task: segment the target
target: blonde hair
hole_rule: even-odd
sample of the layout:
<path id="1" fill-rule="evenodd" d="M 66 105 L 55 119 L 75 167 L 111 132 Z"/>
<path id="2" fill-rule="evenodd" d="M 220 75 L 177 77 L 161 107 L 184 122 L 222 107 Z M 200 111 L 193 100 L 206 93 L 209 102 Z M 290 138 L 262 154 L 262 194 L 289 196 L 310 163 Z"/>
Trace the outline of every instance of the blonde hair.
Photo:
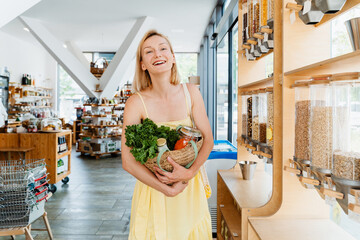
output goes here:
<path id="1" fill-rule="evenodd" d="M 155 30 L 149 30 L 143 37 L 138 46 L 136 56 L 136 65 L 135 74 L 133 82 L 133 90 L 134 92 L 138 92 L 147 88 L 148 87 L 152 86 L 152 83 L 150 75 L 148 71 L 146 70 L 144 71 L 141 66 L 142 56 L 142 49 L 144 42 L 148 39 L 153 36 L 159 36 L 165 39 L 168 43 L 170 47 L 172 54 L 174 54 L 174 52 L 171 44 L 168 38 L 164 35 L 160 33 Z M 170 83 L 174 85 L 176 85 L 180 83 L 180 77 L 178 72 L 177 65 L 174 63 L 171 69 L 171 76 Z"/>

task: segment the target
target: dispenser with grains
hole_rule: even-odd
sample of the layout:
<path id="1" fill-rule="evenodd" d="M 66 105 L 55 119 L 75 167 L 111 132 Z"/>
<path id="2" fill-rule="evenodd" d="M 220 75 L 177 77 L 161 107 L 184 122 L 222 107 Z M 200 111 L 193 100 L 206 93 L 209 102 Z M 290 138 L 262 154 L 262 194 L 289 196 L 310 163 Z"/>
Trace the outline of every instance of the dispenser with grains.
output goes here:
<path id="1" fill-rule="evenodd" d="M 252 98 L 252 139 L 255 144 L 259 143 L 259 94 L 258 96 L 259 91 L 257 90 L 258 91 L 253 91 Z"/>
<path id="2" fill-rule="evenodd" d="M 295 91 L 295 149 L 294 160 L 299 163 L 303 172 L 306 172 L 306 168 L 310 166 L 310 121 L 310 95 L 309 80 L 304 81 L 296 81 L 294 85 Z"/>
<path id="3" fill-rule="evenodd" d="M 360 86 L 359 75 L 358 71 L 353 73 L 335 74 L 332 77 L 333 99 L 334 97 L 333 110 L 333 117 L 334 121 L 333 126 L 333 158 L 332 179 L 336 185 L 336 191 L 344 193 L 344 199 L 336 199 L 346 213 L 348 212 L 348 195 L 352 188 L 360 189 L 360 150 L 359 146 L 360 142 Z"/>
<path id="4" fill-rule="evenodd" d="M 259 143 L 262 144 L 266 144 L 266 138 L 267 112 L 267 96 L 266 89 L 264 88 L 259 90 L 258 97 L 259 105 L 258 103 L 259 129 Z"/>
<path id="5" fill-rule="evenodd" d="M 244 140 L 246 139 L 247 133 L 247 93 L 245 92 L 243 92 L 241 96 L 242 112 L 242 130 L 241 135 Z"/>
<path id="6" fill-rule="evenodd" d="M 267 89 L 266 87 L 267 109 L 267 116 L 266 135 L 266 140 L 267 146 L 270 148 L 271 152 L 274 144 L 274 138 L 273 140 L 274 134 L 274 130 L 273 132 L 274 126 L 274 102 L 273 91 L 273 87 L 268 87 Z"/>
<path id="7" fill-rule="evenodd" d="M 330 176 L 332 168 L 333 140 L 333 118 L 332 105 L 333 101 L 332 94 L 332 89 L 330 83 L 330 79 L 331 75 L 320 75 L 318 76 L 313 76 L 311 82 L 309 83 L 310 87 L 310 151 L 311 169 L 319 180 L 324 181 L 325 177 Z"/>

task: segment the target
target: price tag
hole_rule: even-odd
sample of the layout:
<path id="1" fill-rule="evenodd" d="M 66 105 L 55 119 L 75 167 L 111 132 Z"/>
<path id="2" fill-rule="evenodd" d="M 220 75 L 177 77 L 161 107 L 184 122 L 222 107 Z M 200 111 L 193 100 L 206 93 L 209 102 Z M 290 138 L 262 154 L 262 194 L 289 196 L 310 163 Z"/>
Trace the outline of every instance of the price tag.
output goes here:
<path id="1" fill-rule="evenodd" d="M 251 44 L 250 54 L 251 53 L 255 52 L 254 51 L 254 45 Z"/>
<path id="2" fill-rule="evenodd" d="M 290 23 L 293 24 L 296 20 L 296 15 L 295 10 L 291 10 L 290 17 Z"/>
<path id="3" fill-rule="evenodd" d="M 261 39 L 257 39 L 259 47 L 260 45 L 261 47 Z"/>
<path id="4" fill-rule="evenodd" d="M 311 10 L 311 0 L 308 0 L 304 2 L 303 11 L 302 9 L 303 15 L 307 13 Z"/>
<path id="5" fill-rule="evenodd" d="M 249 39 L 249 27 L 247 25 L 246 30 L 246 39 Z"/>
<path id="6" fill-rule="evenodd" d="M 264 33 L 264 42 L 267 42 L 268 40 L 268 33 Z"/>

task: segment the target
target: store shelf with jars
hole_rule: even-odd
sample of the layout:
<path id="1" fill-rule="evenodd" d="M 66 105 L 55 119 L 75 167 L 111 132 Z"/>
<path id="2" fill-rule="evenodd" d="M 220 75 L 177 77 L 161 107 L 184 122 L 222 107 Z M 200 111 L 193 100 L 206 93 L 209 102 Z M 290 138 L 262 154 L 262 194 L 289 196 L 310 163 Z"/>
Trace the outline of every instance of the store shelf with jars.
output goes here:
<path id="1" fill-rule="evenodd" d="M 239 13 L 238 24 L 239 28 L 238 77 L 238 119 L 242 119 L 238 124 L 238 159 L 244 161 L 252 161 L 257 162 L 253 180 L 246 180 L 237 164 L 233 169 L 218 171 L 217 229 L 217 239 L 248 239 L 249 218 L 253 216 L 267 216 L 275 213 L 281 204 L 282 192 L 281 193 L 282 183 L 281 124 L 275 120 L 281 119 L 282 97 L 281 79 L 282 69 L 282 1 L 262 0 L 249 0 L 247 1 L 239 1 Z M 266 71 L 266 55 L 273 57 L 274 71 L 269 78 Z M 230 235 L 225 234 L 230 231 Z"/>
<path id="2" fill-rule="evenodd" d="M 258 60 L 263 57 L 273 52 L 274 44 L 274 0 L 249 0 L 245 1 L 239 1 L 241 4 L 241 11 L 239 15 L 242 19 L 242 36 L 241 53 L 246 57 L 247 61 L 251 61 Z"/>
<path id="3" fill-rule="evenodd" d="M 334 139 L 325 136 L 334 135 L 344 127 L 335 130 L 334 110 L 330 106 L 328 85 L 332 86 L 333 81 L 328 82 L 327 75 L 358 71 L 360 64 L 360 52 L 356 51 L 338 57 L 330 58 L 330 41 L 331 25 L 329 21 L 334 17 L 325 15 L 319 24 L 313 26 L 305 25 L 300 18 L 290 19 L 291 10 L 286 9 L 287 3 L 293 3 L 289 0 L 274 1 L 273 32 L 273 64 L 274 72 L 271 78 L 266 75 L 266 58 L 252 56 L 249 50 L 255 50 L 248 41 L 251 33 L 254 39 L 254 33 L 247 22 L 252 23 L 256 30 L 256 3 L 261 7 L 262 1 L 239 1 L 239 45 L 238 80 L 239 84 L 238 95 L 238 119 L 242 119 L 238 125 L 238 160 L 258 162 L 253 180 L 248 181 L 244 180 L 238 166 L 229 170 L 218 171 L 218 212 L 217 231 L 218 239 L 235 239 L 234 235 L 226 237 L 225 227 L 245 239 L 354 239 L 349 233 L 329 219 L 329 204 L 335 208 L 337 203 L 348 211 L 349 216 L 359 219 L 360 199 L 357 191 L 358 187 L 345 187 L 355 183 L 356 167 L 348 166 L 349 171 L 339 171 L 347 177 L 338 182 L 333 171 L 335 163 L 329 160 L 335 156 L 329 151 L 335 151 L 336 144 Z M 258 167 L 264 162 L 259 159 L 258 149 L 261 139 L 259 125 L 265 122 L 262 106 L 261 94 L 266 94 L 266 88 L 272 89 L 272 103 L 267 104 L 267 115 L 273 111 L 273 119 L 267 118 L 267 144 L 272 151 L 272 170 L 270 175 Z M 348 0 L 336 16 L 357 5 L 360 1 Z M 356 156 L 343 154 L 341 164 L 339 160 L 337 165 L 346 166 L 345 158 L 352 159 L 351 166 L 356 166 Z M 220 209 L 225 208 L 236 213 L 236 217 L 230 217 Z M 351 150 L 341 148 L 340 154 Z M 231 222 L 241 227 L 235 230 Z M 310 128 L 310 132 L 304 132 L 304 127 Z M 330 2 L 328 1 L 308 1 L 311 2 Z M 297 134 L 302 134 L 300 138 L 296 137 Z M 291 228 L 295 231 L 285 231 Z M 313 122 L 307 123 L 306 119 Z M 321 125 L 318 119 L 322 119 Z M 306 138 L 309 143 L 305 144 Z M 312 155 L 314 160 L 312 165 Z"/>
<path id="4" fill-rule="evenodd" d="M 286 8 L 288 3 L 294 3 L 294 1 L 284 0 L 283 5 L 283 68 L 281 76 L 282 100 L 281 112 L 274 113 L 274 123 L 275 149 L 277 133 L 276 126 L 281 123 L 281 131 L 283 166 L 284 170 L 281 174 L 282 184 L 282 205 L 272 217 L 249 218 L 249 239 L 353 239 L 357 232 L 349 225 L 358 226 L 349 219 L 344 219 L 356 213 L 348 209 L 357 209 L 359 201 L 354 191 L 341 190 L 344 184 L 334 181 L 334 153 L 336 146 L 334 135 L 344 127 L 336 129 L 335 122 L 333 85 L 334 76 L 347 79 L 340 73 L 359 71 L 359 50 L 337 57 L 331 58 L 331 21 L 335 17 L 360 3 L 360 1 L 348 0 L 339 12 L 330 16 L 324 15 L 319 23 L 314 25 L 307 25 L 303 23 L 312 20 L 308 13 L 302 14 L 303 19 L 294 16 L 294 12 Z M 339 1 L 318 0 L 306 3 L 315 4 L 335 3 Z M 310 4 L 310 14 L 314 14 L 313 7 Z M 342 222 L 348 226 L 337 225 L 336 222 Z M 304 5 L 305 1 L 296 1 L 296 3 Z M 273 178 L 281 177 L 274 172 Z M 284 230 L 292 228 L 292 232 Z M 346 217 L 346 207 L 348 212 Z"/>
<path id="5" fill-rule="evenodd" d="M 80 125 L 80 130 L 79 139 L 77 142 L 77 152 L 86 153 L 96 157 L 98 160 L 102 155 L 109 154 L 114 155 L 121 152 L 121 138 L 122 124 L 118 113 L 114 110 L 120 104 L 116 99 L 112 100 L 103 99 L 99 100 L 95 98 L 90 98 L 84 105 L 85 111 L 82 116 L 82 121 Z"/>
<path id="6" fill-rule="evenodd" d="M 40 118 L 49 117 L 50 115 L 50 110 L 52 107 L 52 89 L 43 87 L 37 87 L 33 85 L 20 85 L 16 83 L 10 83 L 9 90 L 9 109 L 8 113 L 10 118 L 16 118 L 22 115 L 22 114 L 31 113 L 37 117 L 39 116 Z"/>

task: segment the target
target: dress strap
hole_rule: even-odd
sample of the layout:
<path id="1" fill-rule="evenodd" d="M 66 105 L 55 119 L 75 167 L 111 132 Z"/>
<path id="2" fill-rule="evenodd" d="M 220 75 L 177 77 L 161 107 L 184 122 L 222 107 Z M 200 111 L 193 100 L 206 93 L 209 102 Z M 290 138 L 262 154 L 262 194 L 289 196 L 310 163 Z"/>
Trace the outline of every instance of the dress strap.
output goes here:
<path id="1" fill-rule="evenodd" d="M 136 92 L 136 93 L 140 98 L 143 104 L 144 109 L 146 114 L 146 117 L 149 118 L 146 106 L 143 99 L 142 94 L 141 96 L 140 92 Z"/>
<path id="2" fill-rule="evenodd" d="M 186 83 L 181 84 L 183 85 L 186 101 L 186 104 L 189 117 L 190 116 L 192 123 L 192 124 L 195 129 L 195 125 L 192 113 L 191 106 L 191 96 L 187 87 Z M 189 104 L 190 102 L 190 106 Z"/>

